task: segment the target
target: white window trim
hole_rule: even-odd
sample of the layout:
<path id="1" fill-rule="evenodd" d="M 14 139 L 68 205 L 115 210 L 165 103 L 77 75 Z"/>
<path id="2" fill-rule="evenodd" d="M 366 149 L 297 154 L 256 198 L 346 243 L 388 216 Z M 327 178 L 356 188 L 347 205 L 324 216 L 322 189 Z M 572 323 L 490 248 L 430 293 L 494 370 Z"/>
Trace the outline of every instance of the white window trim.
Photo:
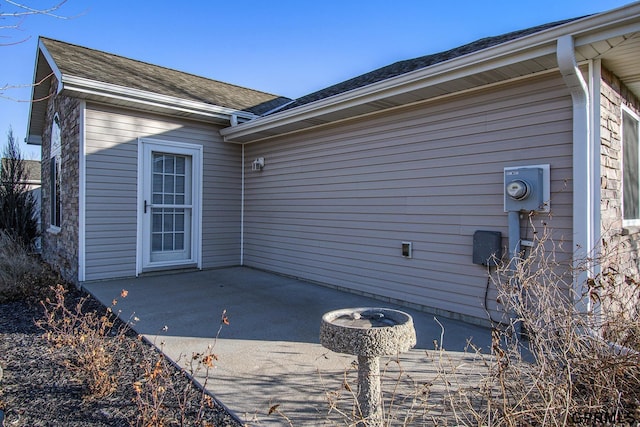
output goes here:
<path id="1" fill-rule="evenodd" d="M 621 214 L 623 222 L 623 227 L 636 227 L 640 226 L 640 218 L 636 219 L 624 219 L 624 164 L 625 159 L 624 156 L 624 129 L 623 122 L 625 113 L 632 117 L 638 124 L 640 132 L 640 116 L 624 104 L 622 104 L 621 109 L 620 123 L 621 135 L 621 168 L 620 172 L 621 180 Z M 638 163 L 640 166 L 640 141 L 638 141 L 638 152 L 639 156 Z M 636 184 L 640 187 L 640 182 Z"/>

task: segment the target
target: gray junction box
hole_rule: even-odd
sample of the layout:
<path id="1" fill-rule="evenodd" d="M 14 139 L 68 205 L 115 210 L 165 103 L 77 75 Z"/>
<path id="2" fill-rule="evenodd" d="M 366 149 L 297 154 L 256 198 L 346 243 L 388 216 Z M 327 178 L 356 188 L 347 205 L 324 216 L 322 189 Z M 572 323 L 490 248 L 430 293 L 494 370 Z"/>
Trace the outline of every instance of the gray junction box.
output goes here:
<path id="1" fill-rule="evenodd" d="M 501 242 L 502 236 L 500 231 L 489 231 L 477 230 L 473 236 L 473 263 L 486 266 L 488 265 L 495 266 L 500 260 L 502 256 L 502 247 Z"/>

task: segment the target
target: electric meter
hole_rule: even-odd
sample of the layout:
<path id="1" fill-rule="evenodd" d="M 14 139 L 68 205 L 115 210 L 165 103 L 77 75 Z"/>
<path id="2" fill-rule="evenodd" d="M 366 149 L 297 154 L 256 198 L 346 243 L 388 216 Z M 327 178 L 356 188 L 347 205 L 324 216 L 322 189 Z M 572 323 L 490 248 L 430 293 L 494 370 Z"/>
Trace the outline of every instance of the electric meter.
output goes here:
<path id="1" fill-rule="evenodd" d="M 515 168 L 505 168 L 504 173 L 504 201 L 505 211 L 538 211 L 543 210 L 545 205 L 543 200 L 544 178 L 544 172 L 542 167 L 517 167 Z"/>
<path id="2" fill-rule="evenodd" d="M 530 187 L 527 182 L 519 179 L 517 179 L 507 183 L 506 188 L 507 195 L 513 199 L 518 200 L 522 200 L 528 197 L 530 192 Z"/>

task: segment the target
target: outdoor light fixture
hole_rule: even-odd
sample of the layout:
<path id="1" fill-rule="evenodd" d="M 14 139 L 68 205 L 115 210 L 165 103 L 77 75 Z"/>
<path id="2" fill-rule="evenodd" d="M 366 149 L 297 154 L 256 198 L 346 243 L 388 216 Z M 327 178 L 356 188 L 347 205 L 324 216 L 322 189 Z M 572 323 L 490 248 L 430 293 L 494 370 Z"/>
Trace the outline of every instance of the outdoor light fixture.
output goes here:
<path id="1" fill-rule="evenodd" d="M 252 170 L 255 171 L 260 171 L 264 168 L 265 162 L 264 158 L 262 157 L 258 158 L 256 158 L 252 163 Z"/>

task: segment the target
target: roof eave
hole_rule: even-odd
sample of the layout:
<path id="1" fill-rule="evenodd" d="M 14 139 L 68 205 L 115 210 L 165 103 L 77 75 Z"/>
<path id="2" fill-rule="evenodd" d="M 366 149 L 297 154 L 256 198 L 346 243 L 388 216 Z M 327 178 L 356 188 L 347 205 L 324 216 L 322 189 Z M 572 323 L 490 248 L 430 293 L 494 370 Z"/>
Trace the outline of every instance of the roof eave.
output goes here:
<path id="1" fill-rule="evenodd" d="M 151 110 L 156 112 L 175 113 L 206 121 L 221 121 L 228 123 L 235 117 L 251 120 L 258 116 L 249 112 L 196 101 L 189 100 L 97 81 L 80 77 L 68 75 L 62 75 L 63 92 L 68 95 L 87 99 L 94 99 L 102 101 L 111 100 L 121 105 Z"/>
<path id="2" fill-rule="evenodd" d="M 320 115 L 330 113 L 383 99 L 394 94 L 406 93 L 419 88 L 444 82 L 468 75 L 475 74 L 508 62 L 517 62 L 510 58 L 520 57 L 524 61 L 524 53 L 517 54 L 512 52 L 508 57 L 495 58 L 489 67 L 487 58 L 479 58 L 472 54 L 457 58 L 362 87 L 326 98 L 270 116 L 264 117 L 230 128 L 221 129 L 221 133 L 228 142 L 239 140 L 246 142 L 245 138 L 268 130 L 276 126 L 281 126 L 302 120 L 308 120 Z M 550 45 L 536 50 L 532 57 L 554 52 L 554 46 Z M 479 65 L 484 63 L 483 67 L 479 69 Z"/>
<path id="3" fill-rule="evenodd" d="M 237 123 L 238 119 L 252 120 L 259 116 L 249 112 L 160 94 L 97 81 L 85 78 L 62 73 L 43 42 L 39 40 L 34 68 L 34 74 L 30 109 L 27 128 L 27 136 L 25 140 L 28 144 L 37 145 L 42 145 L 42 126 L 44 122 L 46 111 L 38 105 L 47 98 L 49 91 L 49 85 L 38 84 L 38 76 L 44 73 L 42 67 L 49 66 L 45 73 L 49 71 L 55 76 L 57 83 L 56 94 L 63 93 L 67 95 L 101 102 L 112 103 L 122 106 L 140 109 L 153 112 L 183 116 L 202 121 L 222 124 Z M 41 54 L 46 64 L 41 63 Z M 44 91 L 46 96 L 41 96 Z"/>
<path id="4" fill-rule="evenodd" d="M 44 111 L 41 107 L 40 103 L 47 99 L 49 95 L 50 80 L 43 75 L 54 75 L 58 84 L 56 91 L 58 94 L 62 89 L 60 71 L 41 39 L 40 38 L 36 51 L 36 57 L 33 74 L 31 99 L 27 127 L 27 136 L 25 140 L 27 144 L 38 145 L 42 144 L 41 130 L 35 128 L 44 121 Z M 41 63 L 40 57 L 41 53 L 44 60 L 45 64 Z M 42 69 L 46 66 L 47 70 Z"/>
<path id="5" fill-rule="evenodd" d="M 546 55 L 555 54 L 557 39 L 568 34 L 574 37 L 576 46 L 590 43 L 604 35 L 611 37 L 633 31 L 640 31 L 640 2 L 606 12 L 587 17 L 462 56 L 359 88 L 323 99 L 269 116 L 260 118 L 231 128 L 222 129 L 221 133 L 226 141 L 248 143 L 272 137 L 279 132 L 275 128 L 286 129 L 286 125 L 346 109 L 351 108 L 385 98 L 394 94 L 407 93 L 420 88 L 483 72 L 498 67 L 537 58 Z"/>

